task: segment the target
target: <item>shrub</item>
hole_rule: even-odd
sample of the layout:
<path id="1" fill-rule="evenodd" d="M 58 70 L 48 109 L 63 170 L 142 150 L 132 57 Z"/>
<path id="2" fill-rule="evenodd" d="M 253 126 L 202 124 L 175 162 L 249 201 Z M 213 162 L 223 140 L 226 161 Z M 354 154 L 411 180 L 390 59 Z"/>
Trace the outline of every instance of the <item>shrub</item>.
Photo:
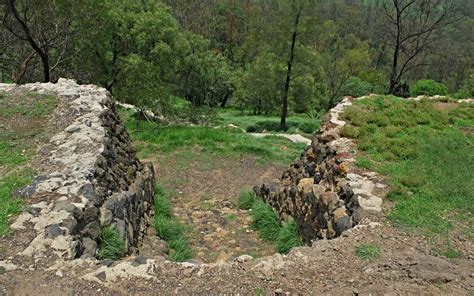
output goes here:
<path id="1" fill-rule="evenodd" d="M 415 83 L 412 87 L 411 94 L 414 96 L 424 95 L 428 96 L 441 95 L 446 95 L 448 91 L 448 90 L 447 86 L 441 83 L 437 82 L 433 80 L 425 79 L 427 80 L 420 80 Z"/>
<path id="2" fill-rule="evenodd" d="M 277 238 L 280 230 L 280 226 L 278 222 L 278 219 L 272 208 L 264 202 L 260 200 L 256 200 L 253 205 L 251 214 L 253 221 L 252 225 L 254 229 L 259 230 L 261 239 L 268 241 L 275 241 Z"/>
<path id="3" fill-rule="evenodd" d="M 347 81 L 345 82 L 341 89 L 341 94 L 344 96 L 348 96 L 359 97 L 370 94 L 372 92 L 373 88 L 372 84 L 361 79 L 357 77 L 352 77 Z"/>
<path id="4" fill-rule="evenodd" d="M 100 236 L 100 244 L 99 249 L 97 254 L 97 258 L 101 260 L 106 259 L 118 260 L 123 254 L 125 250 L 125 246 L 123 238 L 119 232 L 116 227 L 109 226 L 102 228 Z"/>
<path id="5" fill-rule="evenodd" d="M 360 259 L 367 260 L 371 261 L 377 259 L 380 255 L 380 251 L 378 246 L 371 244 L 362 244 L 358 246 L 357 245 L 355 252 L 356 254 Z"/>
<path id="6" fill-rule="evenodd" d="M 249 190 L 245 190 L 241 192 L 238 199 L 238 204 L 239 208 L 245 210 L 249 210 L 253 206 L 255 199 L 254 193 L 251 191 Z"/>
<path id="7" fill-rule="evenodd" d="M 301 239 L 299 235 L 298 228 L 297 224 L 292 220 L 288 222 L 283 224 L 278 234 L 277 241 L 277 249 L 279 253 L 288 253 L 293 247 L 297 247 L 302 245 Z"/>

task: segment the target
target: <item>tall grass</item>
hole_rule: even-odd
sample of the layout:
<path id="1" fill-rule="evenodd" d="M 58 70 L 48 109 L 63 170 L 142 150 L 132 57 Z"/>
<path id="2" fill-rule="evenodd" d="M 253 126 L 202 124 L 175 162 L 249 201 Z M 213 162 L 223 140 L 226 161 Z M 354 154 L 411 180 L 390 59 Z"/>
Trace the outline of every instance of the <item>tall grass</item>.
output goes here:
<path id="1" fill-rule="evenodd" d="M 253 192 L 249 190 L 243 190 L 239 196 L 238 202 L 241 209 L 249 210 L 252 220 L 252 228 L 258 231 L 261 239 L 271 242 L 274 242 L 277 246 L 278 252 L 283 253 L 289 252 L 294 247 L 302 246 L 302 241 L 298 231 L 298 225 L 292 220 L 291 220 L 280 225 L 278 218 L 271 206 L 256 198 Z"/>

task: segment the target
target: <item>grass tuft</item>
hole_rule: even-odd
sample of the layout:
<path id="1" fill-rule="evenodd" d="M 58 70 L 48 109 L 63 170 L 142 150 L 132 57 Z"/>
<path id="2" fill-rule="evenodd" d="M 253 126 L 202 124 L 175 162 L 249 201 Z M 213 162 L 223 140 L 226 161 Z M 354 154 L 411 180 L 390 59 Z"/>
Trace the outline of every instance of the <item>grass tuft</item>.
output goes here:
<path id="1" fill-rule="evenodd" d="M 365 260 L 372 261 L 380 257 L 380 251 L 378 246 L 373 244 L 362 244 L 358 246 L 357 246 L 355 250 L 355 253 L 358 258 Z"/>
<path id="2" fill-rule="evenodd" d="M 280 230 L 276 241 L 277 243 L 277 249 L 279 253 L 287 254 L 292 248 L 301 246 L 303 244 L 300 236 L 298 230 L 298 226 L 295 221 L 291 220 L 291 221 L 284 223 L 283 224 Z"/>
<path id="3" fill-rule="evenodd" d="M 241 192 L 238 198 L 238 205 L 240 209 L 247 210 L 251 209 L 255 201 L 255 197 L 253 191 L 249 190 L 245 190 Z"/>
<path id="4" fill-rule="evenodd" d="M 256 200 L 253 205 L 251 213 L 250 212 L 253 221 L 252 226 L 255 230 L 258 230 L 262 239 L 268 241 L 275 241 L 277 238 L 281 227 L 278 222 L 278 219 L 272 208 L 264 202 L 260 200 Z"/>
<path id="5" fill-rule="evenodd" d="M 100 242 L 99 249 L 96 257 L 100 260 L 109 259 L 116 260 L 120 258 L 123 254 L 125 250 L 125 246 L 123 238 L 120 234 L 116 227 L 109 226 L 102 228 L 100 236 Z"/>

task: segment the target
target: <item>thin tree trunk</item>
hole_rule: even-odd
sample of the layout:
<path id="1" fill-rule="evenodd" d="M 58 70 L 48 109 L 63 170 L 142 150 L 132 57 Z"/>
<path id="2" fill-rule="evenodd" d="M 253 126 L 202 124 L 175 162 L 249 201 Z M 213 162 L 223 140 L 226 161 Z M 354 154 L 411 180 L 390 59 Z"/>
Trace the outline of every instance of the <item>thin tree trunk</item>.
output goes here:
<path id="1" fill-rule="evenodd" d="M 13 79 L 12 79 L 15 84 L 19 84 L 23 78 L 26 72 L 28 65 L 28 64 L 35 55 L 36 53 L 36 51 L 32 51 L 25 60 L 21 63 L 19 71 L 14 75 Z"/>
<path id="2" fill-rule="evenodd" d="M 20 15 L 15 5 L 15 0 L 7 0 L 7 4 L 8 8 L 12 13 L 15 18 L 22 28 L 26 36 L 26 39 L 31 46 L 39 55 L 43 65 L 43 82 L 49 82 L 50 80 L 49 57 L 47 51 L 42 50 L 38 45 L 33 38 L 30 30 L 28 26 L 24 20 L 22 20 Z"/>
<path id="3" fill-rule="evenodd" d="M 401 28 L 401 15 L 398 6 L 396 6 L 397 12 L 397 20 L 396 18 L 397 26 L 397 38 L 396 42 L 393 56 L 393 60 L 390 79 L 388 94 L 393 94 L 398 83 L 397 78 L 397 71 L 399 55 L 400 48 Z"/>
<path id="4" fill-rule="evenodd" d="M 294 25 L 294 29 L 292 34 L 292 38 L 289 59 L 287 65 L 287 71 L 285 83 L 283 92 L 282 97 L 282 108 L 280 124 L 280 129 L 285 131 L 286 127 L 286 120 L 288 113 L 288 101 L 289 91 L 291 79 L 292 69 L 294 58 L 294 53 L 296 41 L 298 27 L 301 14 L 301 7 L 299 7 L 297 13 L 295 17 Z"/>

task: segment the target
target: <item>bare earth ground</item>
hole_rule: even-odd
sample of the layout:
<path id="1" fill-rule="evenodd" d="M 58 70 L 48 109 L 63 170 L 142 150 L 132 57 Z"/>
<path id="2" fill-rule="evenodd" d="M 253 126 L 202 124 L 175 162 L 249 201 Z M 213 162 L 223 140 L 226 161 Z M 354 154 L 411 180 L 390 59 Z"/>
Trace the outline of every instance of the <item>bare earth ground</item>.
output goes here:
<path id="1" fill-rule="evenodd" d="M 279 295 L 287 293 L 305 295 L 382 295 L 418 294 L 429 295 L 474 295 L 474 247 L 472 241 L 461 236 L 451 236 L 452 242 L 463 254 L 461 258 L 450 260 L 434 254 L 432 238 L 409 232 L 390 226 L 383 218 L 370 226 L 358 226 L 342 237 L 329 241 L 318 242 L 314 246 L 293 249 L 289 255 L 282 256 L 278 255 L 244 262 L 233 262 L 232 258 L 245 253 L 258 257 L 275 253 L 274 247 L 260 240 L 257 233 L 251 231 L 248 213 L 238 210 L 236 203 L 238 194 L 243 188 L 278 178 L 283 168 L 270 164 L 258 164 L 252 158 L 232 159 L 206 156 L 195 146 L 188 154 L 176 154 L 171 157 L 156 156 L 151 159 L 155 165 L 157 180 L 171 193 L 175 212 L 179 220 L 190 226 L 189 238 L 195 254 L 194 261 L 198 267 L 191 268 L 171 262 L 163 262 L 153 272 L 157 279 L 125 278 L 112 283 L 87 281 L 80 277 L 90 271 L 80 267 L 68 269 L 61 272 L 43 270 L 45 262 L 24 258 L 19 264 L 30 267 L 6 272 L 0 269 L 0 295 L 175 295 L 204 294 Z M 0 239 L 0 261 L 25 245 L 33 238 L 27 233 L 18 232 Z M 355 248 L 364 243 L 376 244 L 380 249 L 380 257 L 370 262 L 356 257 Z M 153 242 L 146 242 L 139 252 L 152 257 L 155 252 Z M 199 262 L 217 262 L 205 266 Z M 136 260 L 133 255 L 124 260 Z M 25 204 L 32 202 L 25 199 Z"/>
<path id="2" fill-rule="evenodd" d="M 173 263 L 166 264 L 155 270 L 159 280 L 125 279 L 107 286 L 82 280 L 68 272 L 61 277 L 55 275 L 54 271 L 15 271 L 0 275 L 0 295 L 123 295 L 146 295 L 238 293 L 245 295 L 271 294 L 282 291 L 293 294 L 314 295 L 324 294 L 341 295 L 362 294 L 387 295 L 413 294 L 436 295 L 472 295 L 474 283 L 473 257 L 451 261 L 431 255 L 430 247 L 426 238 L 405 233 L 383 224 L 378 226 L 356 229 L 348 236 L 320 243 L 311 248 L 307 247 L 295 249 L 281 260 L 275 260 L 271 267 L 266 269 L 251 262 L 218 265 L 201 273 L 197 271 L 184 269 Z M 380 246 L 381 254 L 380 258 L 371 262 L 358 259 L 354 253 L 354 247 L 360 244 L 370 242 Z"/>
<path id="3" fill-rule="evenodd" d="M 237 160 L 209 156 L 201 154 L 198 147 L 194 147 L 187 156 L 180 153 L 164 156 L 158 155 L 154 158 L 149 160 L 153 161 L 158 183 L 171 193 L 175 214 L 180 221 L 189 228 L 188 236 L 190 244 L 193 248 L 195 261 L 210 263 L 218 261 L 222 262 L 234 257 L 244 254 L 250 254 L 255 257 L 259 257 L 276 253 L 274 246 L 258 238 L 258 234 L 250 228 L 251 220 L 247 211 L 239 210 L 237 204 L 238 195 L 244 188 L 278 179 L 283 168 L 269 164 L 265 165 L 259 164 L 252 158 L 244 158 Z M 145 243 L 141 252 L 150 247 Z"/>

